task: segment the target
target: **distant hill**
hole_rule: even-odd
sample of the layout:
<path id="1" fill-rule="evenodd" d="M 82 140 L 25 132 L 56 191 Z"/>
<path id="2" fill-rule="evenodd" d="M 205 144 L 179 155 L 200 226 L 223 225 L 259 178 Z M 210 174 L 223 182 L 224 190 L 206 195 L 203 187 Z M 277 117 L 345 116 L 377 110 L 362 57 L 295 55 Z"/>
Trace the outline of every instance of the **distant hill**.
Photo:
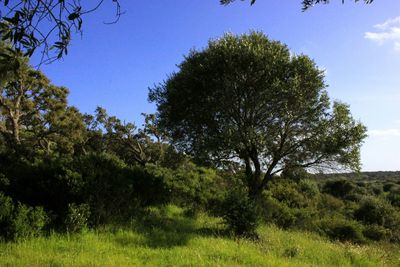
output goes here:
<path id="1" fill-rule="evenodd" d="M 342 173 L 320 174 L 315 174 L 316 179 L 337 179 L 341 178 L 359 180 L 381 180 L 388 181 L 386 180 L 400 181 L 400 171 L 378 171 L 374 172 L 370 172 L 350 173 Z"/>

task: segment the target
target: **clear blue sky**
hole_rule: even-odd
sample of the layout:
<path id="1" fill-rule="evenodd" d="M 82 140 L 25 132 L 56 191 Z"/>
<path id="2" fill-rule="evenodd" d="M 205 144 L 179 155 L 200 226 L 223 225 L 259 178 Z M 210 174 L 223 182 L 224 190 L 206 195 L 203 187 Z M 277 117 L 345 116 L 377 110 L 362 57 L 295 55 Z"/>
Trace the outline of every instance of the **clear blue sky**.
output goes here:
<path id="1" fill-rule="evenodd" d="M 319 67 L 326 69 L 326 80 L 329 85 L 328 91 L 331 98 L 350 104 L 353 115 L 368 127 L 369 136 L 362 148 L 362 158 L 363 170 L 400 170 L 400 0 L 377 0 L 370 6 L 348 0 L 344 6 L 340 0 L 332 0 L 330 4 L 315 7 L 306 12 L 301 12 L 300 0 L 281 1 L 277 0 L 259 0 L 251 8 L 247 2 L 238 1 L 227 7 L 220 6 L 218 0 L 176 0 L 172 1 L 158 0 L 134 1 L 120 0 L 124 14 L 116 25 L 106 25 L 102 23 L 113 19 L 112 6 L 105 5 L 96 13 L 88 15 L 85 19 L 83 37 L 75 36 L 67 57 L 63 60 L 42 68 L 55 85 L 64 85 L 71 90 L 69 101 L 83 112 L 93 112 L 97 105 L 105 107 L 110 114 L 141 124 L 141 112 L 151 113 L 155 111 L 155 106 L 147 102 L 148 87 L 160 82 L 167 77 L 190 49 L 204 47 L 208 39 L 221 36 L 225 32 L 244 33 L 254 30 L 265 32 L 269 37 L 286 43 L 294 53 L 305 53 L 315 60 Z"/>

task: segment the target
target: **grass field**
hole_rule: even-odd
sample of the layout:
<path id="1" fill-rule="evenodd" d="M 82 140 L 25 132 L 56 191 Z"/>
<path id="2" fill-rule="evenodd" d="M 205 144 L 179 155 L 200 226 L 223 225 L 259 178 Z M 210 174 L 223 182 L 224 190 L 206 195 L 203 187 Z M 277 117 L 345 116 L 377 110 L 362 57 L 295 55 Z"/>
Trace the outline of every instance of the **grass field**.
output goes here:
<path id="1" fill-rule="evenodd" d="M 259 240 L 254 241 L 241 239 L 234 239 L 223 233 L 221 222 L 217 219 L 202 215 L 194 219 L 185 217 L 181 209 L 170 206 L 163 210 L 153 209 L 150 216 L 140 222 L 122 227 L 110 227 L 95 231 L 88 231 L 78 234 L 70 235 L 53 234 L 16 243 L 0 244 L 0 266 L 157 266 L 306 266 L 400 266 L 400 253 L 399 248 L 388 244 L 379 244 L 362 246 L 332 242 L 315 234 L 302 232 L 284 231 L 272 226 L 262 226 L 258 231 L 260 236 Z"/>

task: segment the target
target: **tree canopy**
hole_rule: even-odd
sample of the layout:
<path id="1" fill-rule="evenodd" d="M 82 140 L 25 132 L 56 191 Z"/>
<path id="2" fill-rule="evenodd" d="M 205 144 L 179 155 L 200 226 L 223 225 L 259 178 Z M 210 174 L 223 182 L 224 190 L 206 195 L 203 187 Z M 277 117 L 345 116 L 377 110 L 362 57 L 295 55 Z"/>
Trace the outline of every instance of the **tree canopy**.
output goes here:
<path id="1" fill-rule="evenodd" d="M 67 88 L 53 85 L 47 77 L 42 73 L 32 68 L 28 63 L 28 58 L 20 57 L 17 69 L 9 72 L 0 85 L 0 133 L 6 140 L 9 145 L 29 147 L 38 151 L 40 150 L 46 153 L 55 152 L 68 152 L 72 151 L 75 144 L 81 141 L 84 125 L 82 120 L 82 116 L 76 108 L 67 105 L 67 97 L 69 92 Z"/>
<path id="2" fill-rule="evenodd" d="M 161 128 L 167 132 L 178 149 L 192 155 L 203 162 L 209 162 L 219 165 L 229 162 L 240 162 L 245 170 L 250 193 L 256 195 L 261 192 L 274 175 L 287 168 L 345 168 L 358 170 L 360 166 L 359 151 L 361 142 L 365 137 L 366 127 L 353 119 L 347 105 L 339 102 L 331 103 L 325 89 L 324 74 L 309 57 L 302 55 L 293 55 L 284 44 L 269 39 L 263 33 L 253 32 L 239 36 L 228 34 L 219 39 L 209 41 L 208 45 L 204 50 L 190 52 L 179 65 L 179 70 L 171 75 L 166 81 L 150 89 L 149 99 L 158 105 L 157 120 Z"/>

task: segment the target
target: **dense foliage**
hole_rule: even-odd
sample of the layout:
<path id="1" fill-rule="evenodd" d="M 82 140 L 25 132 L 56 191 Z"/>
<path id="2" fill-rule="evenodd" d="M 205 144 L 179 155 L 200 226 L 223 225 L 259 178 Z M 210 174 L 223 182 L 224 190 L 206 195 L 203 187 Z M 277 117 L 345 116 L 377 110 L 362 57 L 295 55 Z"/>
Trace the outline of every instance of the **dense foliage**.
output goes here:
<path id="1" fill-rule="evenodd" d="M 154 116 L 145 114 L 145 125 L 140 129 L 132 123 L 126 123 L 113 116 L 109 116 L 103 108 L 98 107 L 93 115 L 80 113 L 79 110 L 67 103 L 68 89 L 53 85 L 43 73 L 31 67 L 25 57 L 18 56 L 19 67 L 9 66 L 0 87 L 0 151 L 1 235 L 3 239 L 12 240 L 36 235 L 43 229 L 66 230 L 73 233 L 85 228 L 114 223 L 122 223 L 128 219 L 141 213 L 141 210 L 150 205 L 160 205 L 171 202 L 192 207 L 193 211 L 204 209 L 221 195 L 222 180 L 216 171 L 194 165 L 187 156 L 179 153 L 167 143 L 162 133 L 158 131 L 154 123 Z M 6 45 L 2 45 L 3 52 L 9 49 Z"/>
<path id="2" fill-rule="evenodd" d="M 370 181 L 359 179 L 354 181 L 334 178 L 328 180 L 322 179 L 317 175 L 310 174 L 308 178 L 298 181 L 285 177 L 275 180 L 264 194 L 264 199 L 262 203 L 264 218 L 266 222 L 272 222 L 284 228 L 292 228 L 310 231 L 316 231 L 321 234 L 335 239 L 360 243 L 370 240 L 382 240 L 399 242 L 400 209 L 389 203 L 391 193 L 376 189 L 394 183 L 392 190 L 396 191 L 400 186 L 400 179 L 394 180 L 379 179 Z"/>
<path id="3" fill-rule="evenodd" d="M 215 234 L 225 233 L 254 238 L 258 235 L 259 223 L 274 224 L 280 228 L 312 231 L 335 240 L 358 243 L 377 241 L 386 242 L 400 242 L 400 179 L 393 174 L 386 174 L 386 179 L 379 179 L 379 174 L 349 178 L 345 175 L 310 174 L 307 169 L 313 165 L 359 167 L 358 149 L 365 132 L 365 127 L 352 119 L 348 106 L 338 103 L 331 105 L 324 89 L 323 75 L 307 56 L 291 56 L 286 46 L 268 39 L 260 32 L 242 36 L 225 35 L 222 39 L 211 41 L 208 48 L 203 51 L 193 51 L 181 65 L 181 69 L 165 83 L 152 90 L 151 97 L 159 104 L 159 115 L 144 114 L 144 125 L 138 128 L 134 123 L 125 123 L 99 106 L 93 114 L 83 114 L 76 108 L 68 104 L 68 89 L 54 85 L 43 73 L 31 67 L 25 57 L 17 56 L 18 67 L 3 65 L 0 80 L 0 240 L 5 241 L 17 241 L 56 231 L 72 234 L 87 229 L 129 224 L 136 227 L 141 223 L 159 230 L 153 235 L 162 234 L 175 222 L 170 218 L 164 219 L 154 218 L 153 212 L 168 204 L 180 205 L 192 219 L 206 211 L 225 223 Z M 257 198 L 253 197 L 254 185 L 261 176 L 268 179 L 257 185 Z M 284 252 L 289 258 L 299 253 L 295 247 Z M 8 51 L 9 47 L 1 43 L 1 51 Z"/>

